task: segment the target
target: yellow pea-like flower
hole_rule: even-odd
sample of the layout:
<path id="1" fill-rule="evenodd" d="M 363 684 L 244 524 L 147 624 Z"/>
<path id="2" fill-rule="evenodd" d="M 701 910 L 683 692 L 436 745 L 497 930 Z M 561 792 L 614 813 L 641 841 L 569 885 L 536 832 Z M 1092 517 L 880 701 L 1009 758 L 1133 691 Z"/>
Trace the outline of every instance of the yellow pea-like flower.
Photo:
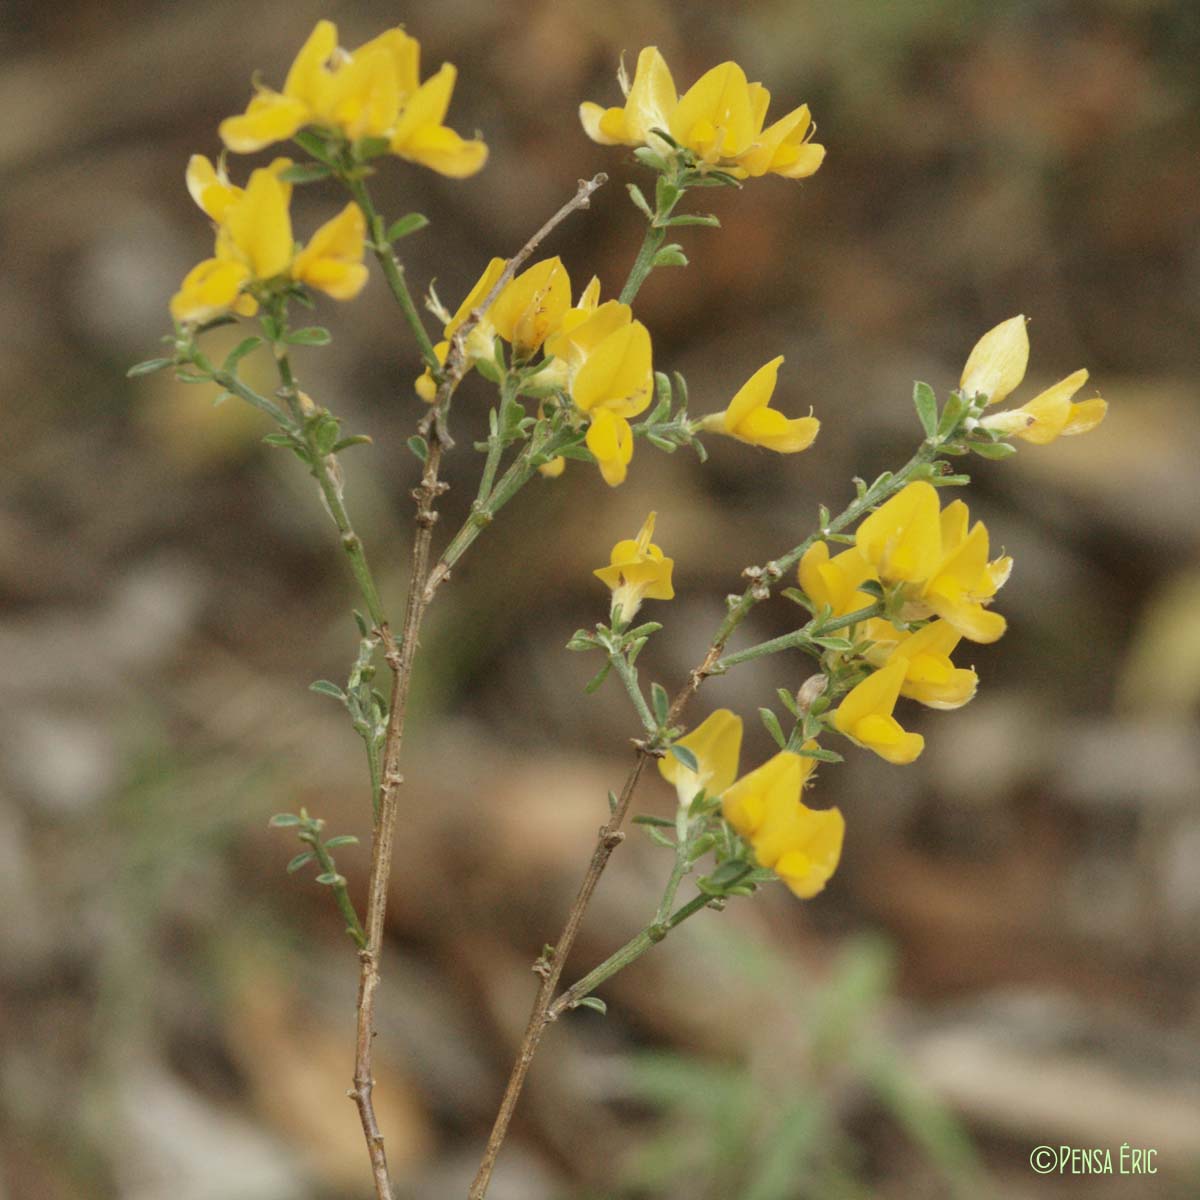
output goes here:
<path id="1" fill-rule="evenodd" d="M 1106 415 L 1107 403 L 1098 396 L 1081 402 L 1073 402 L 1073 397 L 1088 380 L 1088 371 L 1080 369 L 1041 393 L 1022 407 L 985 416 L 979 424 L 1003 436 L 1015 436 L 1036 445 L 1049 444 L 1061 436 L 1070 436 L 1088 432 L 1100 424 Z M 1030 356 L 1025 317 L 1017 316 L 1000 323 L 981 338 L 969 355 L 959 387 L 966 396 L 984 395 L 988 406 L 1002 402 L 1023 381 Z"/>
<path id="2" fill-rule="evenodd" d="M 697 762 L 698 770 L 694 771 L 670 754 L 658 760 L 658 768 L 664 779 L 675 786 L 680 805 L 687 807 L 702 789 L 711 797 L 720 796 L 736 780 L 743 730 L 742 719 L 729 709 L 718 709 L 709 715 L 702 723 L 676 743 L 692 752 Z"/>
<path id="3" fill-rule="evenodd" d="M 1006 630 L 1005 618 L 985 608 L 1011 573 L 1012 560 L 1005 556 L 989 562 L 989 534 L 982 520 L 969 528 L 969 512 L 962 500 L 954 502 L 942 513 L 940 523 L 942 558 L 920 591 L 918 601 L 971 641 L 986 643 L 996 641 Z"/>
<path id="4" fill-rule="evenodd" d="M 216 167 L 205 155 L 195 154 L 189 158 L 185 177 L 189 193 L 196 204 L 214 221 L 220 222 L 227 209 L 243 195 L 243 189 L 229 182 L 223 163 Z"/>
<path id="5" fill-rule="evenodd" d="M 763 366 L 742 386 L 724 411 L 706 416 L 699 423 L 699 428 L 723 434 L 752 445 L 761 446 L 779 453 L 793 453 L 805 450 L 814 442 L 821 424 L 815 417 L 788 418 L 769 406 L 776 386 L 779 366 L 785 359 L 779 356 Z"/>
<path id="6" fill-rule="evenodd" d="M 880 668 L 893 659 L 903 659 L 907 665 L 899 694 L 932 708 L 946 710 L 961 707 L 973 698 L 978 686 L 978 677 L 973 670 L 955 667 L 950 658 L 963 636 L 944 620 L 935 620 L 915 632 L 903 632 L 884 619 L 876 618 L 866 623 L 861 633 L 874 644 L 865 653 L 866 660 Z"/>
<path id="7" fill-rule="evenodd" d="M 593 415 L 585 436 L 585 444 L 595 458 L 603 479 L 612 488 L 624 483 L 633 453 L 633 437 L 632 430 L 627 420 L 608 409 L 600 409 Z"/>
<path id="8" fill-rule="evenodd" d="M 904 730 L 892 714 L 907 673 L 907 661 L 897 657 L 854 687 L 843 699 L 833 715 L 834 728 L 858 744 L 875 752 L 887 761 L 901 765 L 913 762 L 924 749 L 924 740 L 921 735 Z"/>
<path id="9" fill-rule="evenodd" d="M 636 538 L 620 540 L 611 551 L 609 565 L 593 572 L 612 592 L 612 609 L 615 619 L 627 626 L 644 599 L 669 600 L 674 598 L 672 579 L 674 560 L 664 556 L 661 548 L 651 541 L 657 514 L 651 511 Z"/>
<path id="10" fill-rule="evenodd" d="M 797 179 L 812 175 L 822 164 L 826 150 L 810 141 L 814 129 L 808 107 L 802 105 L 765 128 L 771 93 L 759 83 L 749 81 L 738 63 L 724 62 L 704 73 L 680 98 L 667 64 L 655 46 L 641 50 L 632 84 L 626 79 L 623 67 L 618 77 L 626 97 L 624 106 L 606 108 L 589 101 L 580 106 L 580 120 L 588 136 L 600 144 L 645 145 L 666 156 L 674 152 L 668 143 L 654 136 L 654 129 L 666 131 L 677 144 L 690 152 L 701 169 L 718 168 L 738 178 L 757 177 L 770 173 Z"/>
<path id="11" fill-rule="evenodd" d="M 657 47 L 646 47 L 639 54 L 634 80 L 627 90 L 625 106 L 606 109 L 592 102 L 585 102 L 579 107 L 581 122 L 589 137 L 600 144 L 649 145 L 652 129 L 667 130 L 678 101 L 675 85 L 669 69 Z"/>
<path id="12" fill-rule="evenodd" d="M 365 245 L 365 220 L 357 204 L 350 203 L 336 216 L 319 228 L 296 256 L 291 269 L 292 277 L 328 294 L 334 299 L 347 300 L 354 298 L 367 283 L 368 271 L 363 261 Z"/>
<path id="13" fill-rule="evenodd" d="M 802 589 L 818 610 L 828 606 L 836 618 L 872 605 L 876 598 L 871 593 L 859 590 L 864 581 L 877 580 L 876 571 L 854 546 L 830 558 L 828 543 L 821 541 L 813 544 L 802 557 L 798 569 L 798 580 Z"/>
<path id="14" fill-rule="evenodd" d="M 629 320 L 601 336 L 607 313 L 604 305 L 595 314 L 597 341 L 590 351 L 585 348 L 583 360 L 571 378 L 569 388 L 573 403 L 582 411 L 593 415 L 593 423 L 602 410 L 622 419 L 638 415 L 650 405 L 654 387 L 651 340 L 647 329 L 640 321 Z"/>
<path id="15" fill-rule="evenodd" d="M 464 178 L 477 172 L 487 160 L 487 146 L 480 140 L 466 140 L 444 124 L 456 80 L 456 69 L 448 63 L 422 84 L 419 77 L 419 43 L 400 29 L 390 29 L 352 52 L 339 49 L 337 27 L 331 21 L 319 20 L 289 70 L 282 91 L 260 88 L 243 114 L 223 120 L 218 132 L 229 150 L 246 154 L 291 137 L 307 126 L 333 132 L 351 141 L 383 137 L 394 154 L 451 177 Z"/>
<path id="16" fill-rule="evenodd" d="M 245 264 L 235 261 L 211 258 L 201 262 L 186 275 L 179 290 L 170 300 L 170 313 L 177 322 L 203 323 L 231 310 L 251 317 L 257 310 L 257 303 L 251 296 L 242 294 L 240 289 L 251 280 L 251 272 Z"/>
<path id="17" fill-rule="evenodd" d="M 907 583 L 927 580 L 941 561 L 942 551 L 939 513 L 940 507 L 936 489 L 926 481 L 917 481 L 908 484 L 860 523 L 855 535 L 857 550 L 878 573 L 879 579 L 887 583 Z"/>
<path id="18" fill-rule="evenodd" d="M 555 257 L 534 264 L 509 282 L 492 305 L 488 315 L 498 334 L 512 344 L 518 357 L 527 357 L 541 346 L 548 336 L 556 330 L 570 305 L 571 287 L 569 276 L 560 259 Z"/>
<path id="19" fill-rule="evenodd" d="M 722 812 L 731 826 L 749 842 L 760 865 L 773 870 L 799 898 L 810 898 L 820 892 L 836 869 L 841 855 L 845 824 L 839 809 L 813 810 L 804 805 L 800 798 L 804 783 L 816 765 L 814 759 L 783 750 L 723 791 Z"/>

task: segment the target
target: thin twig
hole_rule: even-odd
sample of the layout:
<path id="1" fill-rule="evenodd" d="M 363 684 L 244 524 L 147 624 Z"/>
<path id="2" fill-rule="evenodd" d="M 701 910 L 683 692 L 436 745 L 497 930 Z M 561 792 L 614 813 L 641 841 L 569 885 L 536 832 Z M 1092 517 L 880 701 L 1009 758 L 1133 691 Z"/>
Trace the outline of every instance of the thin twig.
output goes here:
<path id="1" fill-rule="evenodd" d="M 469 314 L 453 340 L 430 414 L 421 424 L 429 444 L 420 485 L 414 490 L 416 534 L 412 551 L 410 582 L 401 637 L 398 644 L 385 623 L 378 628 L 393 679 L 383 751 L 382 781 L 373 832 L 366 915 L 366 945 L 360 952 L 360 973 L 357 1006 L 355 1065 L 351 1096 L 357 1106 L 372 1165 L 377 1200 L 393 1200 L 384 1143 L 373 1105 L 372 1047 L 375 1024 L 375 999 L 380 980 L 380 967 L 399 798 L 401 752 L 410 685 L 422 621 L 436 590 L 430 586 L 430 549 L 436 516 L 435 502 L 449 487 L 438 478 L 442 455 L 452 445 L 445 428 L 445 417 L 466 368 L 465 340 L 518 267 L 549 232 L 574 210 L 587 207 L 592 193 L 606 181 L 603 174 L 580 184 L 576 195 L 546 222 L 509 262 L 504 274 L 483 303 Z"/>

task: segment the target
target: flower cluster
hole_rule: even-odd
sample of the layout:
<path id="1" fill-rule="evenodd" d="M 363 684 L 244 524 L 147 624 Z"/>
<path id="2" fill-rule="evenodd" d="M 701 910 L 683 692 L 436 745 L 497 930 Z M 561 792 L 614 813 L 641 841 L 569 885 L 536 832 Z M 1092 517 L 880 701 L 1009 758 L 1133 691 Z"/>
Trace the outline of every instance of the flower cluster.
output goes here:
<path id="1" fill-rule="evenodd" d="M 658 766 L 663 777 L 675 786 L 681 807 L 689 809 L 700 796 L 721 802 L 721 812 L 731 828 L 748 843 L 759 866 L 775 873 L 799 898 L 810 898 L 822 890 L 839 863 L 846 825 L 839 809 L 815 810 L 804 805 L 801 794 L 816 765 L 816 758 L 784 750 L 739 779 L 737 773 L 743 727 L 741 719 L 728 709 L 718 709 L 678 743 L 696 764 L 693 769 L 674 756 L 661 759 Z M 814 750 L 815 743 L 808 743 L 803 749 Z"/>
<path id="2" fill-rule="evenodd" d="M 642 146 L 664 153 L 685 152 L 701 171 L 718 170 L 738 180 L 773 173 L 793 180 L 814 175 L 825 157 L 824 147 L 811 141 L 814 130 L 808 106 L 803 105 L 765 127 L 771 93 L 758 82 L 749 82 L 743 69 L 735 62 L 724 62 L 706 72 L 680 98 L 669 68 L 656 47 L 642 49 L 632 84 L 622 71 L 619 78 L 626 100 L 624 106 L 607 108 L 588 101 L 580 106 L 580 117 L 587 135 L 600 144 Z"/>
<path id="3" fill-rule="evenodd" d="M 651 541 L 657 514 L 651 511 L 636 538 L 619 541 L 612 549 L 609 565 L 592 573 L 612 590 L 612 618 L 615 624 L 627 625 L 639 609 L 644 599 L 669 600 L 674 598 L 672 579 L 674 560 L 665 556 L 660 548 Z"/>
<path id="4" fill-rule="evenodd" d="M 217 168 L 203 155 L 194 155 L 189 162 L 186 175 L 188 189 L 198 206 L 213 220 L 216 231 L 214 254 L 190 270 L 170 304 L 172 316 L 180 323 L 203 323 L 230 310 L 249 317 L 259 309 L 254 291 L 278 285 L 305 284 L 343 301 L 354 298 L 367 282 L 367 269 L 363 263 L 365 227 L 361 210 L 351 202 L 313 234 L 306 246 L 298 248 L 294 241 L 289 210 L 291 186 L 283 176 L 293 163 L 285 157 L 252 172 L 245 189 L 232 184 L 222 168 Z"/>
<path id="5" fill-rule="evenodd" d="M 351 52 L 339 48 L 336 24 L 321 19 L 295 58 L 281 92 L 260 86 L 244 113 L 222 121 L 219 133 L 229 151 L 247 154 L 292 137 L 305 128 L 351 143 L 378 143 L 381 149 L 445 175 L 462 178 L 478 172 L 487 160 L 487 148 L 481 140 L 466 140 L 443 124 L 456 82 L 456 68 L 445 63 L 436 74 L 420 82 L 420 43 L 399 28 L 390 29 Z"/>

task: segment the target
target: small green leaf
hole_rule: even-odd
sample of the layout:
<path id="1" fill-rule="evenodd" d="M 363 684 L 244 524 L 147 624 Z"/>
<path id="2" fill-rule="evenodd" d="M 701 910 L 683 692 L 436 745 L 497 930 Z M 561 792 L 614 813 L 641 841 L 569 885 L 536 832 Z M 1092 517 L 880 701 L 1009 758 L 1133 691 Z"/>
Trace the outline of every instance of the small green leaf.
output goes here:
<path id="1" fill-rule="evenodd" d="M 595 996 L 588 996 L 578 1001 L 577 1007 L 585 1007 L 596 1011 L 603 1015 L 607 1015 L 607 1006 L 603 1000 Z"/>
<path id="2" fill-rule="evenodd" d="M 346 696 L 342 688 L 330 681 L 326 680 L 318 680 L 310 684 L 309 690 L 318 694 L 329 696 L 342 702 L 346 702 Z"/>
<path id="3" fill-rule="evenodd" d="M 785 688 L 778 688 L 777 694 L 781 702 L 790 714 L 794 717 L 799 717 L 799 708 L 795 696 Z"/>
<path id="4" fill-rule="evenodd" d="M 667 226 L 695 226 L 720 227 L 720 220 L 715 215 L 707 214 L 681 214 L 670 218 L 663 224 Z"/>
<path id="5" fill-rule="evenodd" d="M 269 821 L 269 826 L 279 828 L 293 827 L 303 824 L 302 820 L 299 816 L 289 813 L 280 813 L 272 816 Z"/>
<path id="6" fill-rule="evenodd" d="M 630 183 L 627 187 L 631 200 L 640 211 L 645 215 L 647 219 L 652 221 L 654 218 L 654 214 L 641 190 L 636 184 Z"/>
<path id="7" fill-rule="evenodd" d="M 148 375 L 164 369 L 173 365 L 174 360 L 170 358 L 153 358 L 138 363 L 128 369 L 125 375 L 129 378 L 133 378 Z"/>
<path id="8" fill-rule="evenodd" d="M 416 212 L 412 212 L 396 220 L 388 229 L 386 235 L 388 241 L 396 241 L 415 233 L 429 225 L 429 219 L 423 214 Z"/>
<path id="9" fill-rule="evenodd" d="M 918 381 L 914 383 L 913 402 L 923 429 L 928 439 L 936 438 L 938 429 L 938 416 L 936 395 L 928 384 Z"/>
<path id="10" fill-rule="evenodd" d="M 343 846 L 355 845 L 359 843 L 359 838 L 354 835 L 339 835 L 330 839 L 324 843 L 326 849 L 330 849 Z"/>
<path id="11" fill-rule="evenodd" d="M 642 164 L 656 171 L 664 171 L 667 166 L 666 161 L 652 150 L 642 145 L 633 151 L 634 157 Z"/>
<path id="12" fill-rule="evenodd" d="M 694 773 L 699 773 L 699 763 L 693 751 L 687 747 L 674 743 L 669 748 L 669 752 L 684 766 Z"/>
<path id="13" fill-rule="evenodd" d="M 639 814 L 632 818 L 632 823 L 647 826 L 666 828 L 674 828 L 676 822 L 656 816 L 648 814 Z"/>
<path id="14" fill-rule="evenodd" d="M 328 886 L 338 886 L 346 884 L 345 878 L 338 873 L 334 872 L 326 872 L 317 876 L 315 882 Z"/>
<path id="15" fill-rule="evenodd" d="M 327 416 L 318 422 L 312 434 L 317 454 L 321 457 L 329 456 L 339 439 L 340 428 L 336 419 Z"/>
<path id="16" fill-rule="evenodd" d="M 653 433 L 646 433 L 646 440 L 657 448 L 667 453 L 674 453 L 677 448 L 676 444 L 667 440 L 664 438 Z"/>
<path id="17" fill-rule="evenodd" d="M 428 458 L 428 444 L 424 438 L 418 435 L 414 435 L 408 439 L 406 444 L 412 453 L 424 464 Z"/>
<path id="18" fill-rule="evenodd" d="M 1009 443 L 1001 442 L 972 442 L 971 449 L 974 453 L 988 460 L 1001 460 L 1009 458 L 1017 453 L 1016 447 Z M 945 482 L 944 478 L 941 482 Z"/>
<path id="19" fill-rule="evenodd" d="M 212 378 L 208 375 L 180 369 L 176 371 L 176 378 L 181 382 L 187 384 L 201 384 L 210 382 Z"/>
<path id="20" fill-rule="evenodd" d="M 689 264 L 681 246 L 676 243 L 670 243 L 656 252 L 652 261 L 654 267 L 678 266 L 685 267 Z"/>
<path id="21" fill-rule="evenodd" d="M 308 130 L 304 130 L 293 135 L 293 140 L 308 153 L 318 160 L 332 165 L 332 161 L 330 149 L 324 138 L 317 134 Z"/>
<path id="22" fill-rule="evenodd" d="M 953 434 L 969 407 L 969 402 L 959 392 L 955 391 L 950 394 L 943 409 L 936 431 L 936 437 L 944 440 Z"/>
<path id="23" fill-rule="evenodd" d="M 800 748 L 797 752 L 800 756 L 812 758 L 819 761 L 833 763 L 844 762 L 843 756 L 834 751 L 820 747 L 816 747 L 811 749 Z"/>
<path id="24" fill-rule="evenodd" d="M 811 613 L 815 613 L 814 606 L 804 592 L 796 588 L 789 588 L 782 589 L 780 594 L 795 603 L 799 605 Z"/>
<path id="25" fill-rule="evenodd" d="M 327 178 L 333 173 L 332 167 L 326 163 L 317 162 L 296 164 L 279 173 L 278 178 L 283 182 L 295 184 L 304 184 Z"/>
<path id="26" fill-rule="evenodd" d="M 366 137 L 357 141 L 354 146 L 354 153 L 359 160 L 363 161 L 379 157 L 389 152 L 391 148 L 390 139 L 382 137 Z"/>
<path id="27" fill-rule="evenodd" d="M 663 834 L 659 828 L 649 825 L 646 829 L 647 834 L 653 842 L 665 848 L 675 850 L 675 843 L 669 838 Z"/>
<path id="28" fill-rule="evenodd" d="M 653 711 L 660 726 L 665 724 L 668 716 L 670 703 L 667 691 L 661 684 L 656 682 L 651 685 L 651 695 Z"/>
<path id="29" fill-rule="evenodd" d="M 585 686 L 584 691 L 587 694 L 592 694 L 603 684 L 611 669 L 611 663 L 605 663 L 603 667 L 591 678 Z"/>
<path id="30" fill-rule="evenodd" d="M 787 745 L 787 738 L 782 729 L 775 713 L 767 707 L 760 707 L 758 711 L 763 724 L 768 733 L 781 749 Z"/>
<path id="31" fill-rule="evenodd" d="M 854 644 L 849 640 L 843 637 L 829 636 L 826 637 L 817 636 L 809 638 L 809 642 L 831 650 L 843 652 L 851 650 Z"/>
<path id="32" fill-rule="evenodd" d="M 316 856 L 313 851 L 306 851 L 297 855 L 290 860 L 285 869 L 288 874 L 294 873 L 301 868 L 314 860 Z"/>
<path id="33" fill-rule="evenodd" d="M 288 344 L 297 345 L 323 346 L 329 344 L 333 339 L 328 329 L 318 326 L 311 326 L 288 332 L 283 340 Z"/>
<path id="34" fill-rule="evenodd" d="M 264 343 L 262 338 L 257 336 L 250 336 L 239 343 L 225 358 L 222 369 L 226 372 L 233 374 L 238 363 L 247 355 Z"/>
<path id="35" fill-rule="evenodd" d="M 373 440 L 370 436 L 361 434 L 351 436 L 340 440 L 334 444 L 331 452 L 335 454 L 353 446 L 373 444 Z"/>

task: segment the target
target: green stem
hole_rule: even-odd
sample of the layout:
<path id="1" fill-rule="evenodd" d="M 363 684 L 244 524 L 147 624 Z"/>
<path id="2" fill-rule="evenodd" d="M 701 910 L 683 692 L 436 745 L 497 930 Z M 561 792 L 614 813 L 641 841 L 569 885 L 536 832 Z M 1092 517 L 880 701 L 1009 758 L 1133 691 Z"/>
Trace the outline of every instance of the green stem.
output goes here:
<path id="1" fill-rule="evenodd" d="M 500 402 L 496 412 L 497 426 L 495 433 L 489 433 L 487 454 L 477 494 L 476 506 L 485 505 L 491 493 L 504 449 L 503 431 L 505 427 L 508 407 L 516 398 L 520 385 L 519 377 L 510 372 L 506 372 L 501 383 Z"/>
<path id="2" fill-rule="evenodd" d="M 312 460 L 311 470 L 319 485 L 341 537 L 342 546 L 349 560 L 351 569 L 374 625 L 383 627 L 388 621 L 361 541 L 354 529 L 338 485 L 331 472 L 327 460 L 316 453 L 310 439 L 306 439 Z M 267 401 L 234 376 L 220 369 L 210 371 L 212 380 L 225 390 L 261 409 Z M 286 353 L 281 358 L 277 350 L 277 360 L 289 403 L 295 402 L 298 394 Z M 300 433 L 280 410 L 281 426 L 293 433 Z"/>
<path id="3" fill-rule="evenodd" d="M 649 736 L 653 738 L 658 734 L 658 723 L 648 706 L 640 687 L 636 669 L 628 660 L 626 653 L 623 650 L 609 655 L 609 661 L 620 678 L 636 709 L 644 728 Z"/>
<path id="4" fill-rule="evenodd" d="M 881 615 L 884 610 L 882 603 L 875 603 L 844 616 L 821 623 L 814 619 L 802 628 L 721 658 L 716 665 L 716 670 L 720 671 L 739 664 L 793 648 L 800 648 L 813 651 L 819 657 L 823 648 L 812 640 L 857 624 L 862 621 Z"/>
<path id="5" fill-rule="evenodd" d="M 334 876 L 340 881 L 329 885 L 339 909 L 346 923 L 347 930 L 360 948 L 365 948 L 367 944 L 366 936 L 355 908 L 349 895 L 345 881 L 337 871 L 333 858 L 322 843 L 318 834 L 314 834 L 311 838 L 305 838 L 311 846 L 323 873 Z"/>
<path id="6" fill-rule="evenodd" d="M 404 267 L 387 238 L 384 218 L 374 206 L 364 179 L 345 171 L 341 177 L 364 216 L 368 229 L 369 244 L 383 272 L 388 285 L 419 347 L 422 357 L 435 375 L 440 373 L 441 365 L 406 282 Z"/>
<path id="7" fill-rule="evenodd" d="M 612 955 L 560 995 L 549 1009 L 549 1017 L 554 1020 L 566 1010 L 576 1007 L 601 984 L 632 963 L 665 938 L 676 927 L 709 905 L 715 897 L 700 893 L 677 910 L 665 921 L 656 921 L 643 929 Z M 730 881 L 729 886 L 733 886 L 752 870 L 748 866 L 743 874 Z"/>
<path id="8" fill-rule="evenodd" d="M 655 255 L 661 247 L 666 235 L 666 229 L 650 224 L 647 228 L 644 238 L 619 298 L 621 303 L 630 304 L 636 296 L 645 280 L 653 269 Z"/>

